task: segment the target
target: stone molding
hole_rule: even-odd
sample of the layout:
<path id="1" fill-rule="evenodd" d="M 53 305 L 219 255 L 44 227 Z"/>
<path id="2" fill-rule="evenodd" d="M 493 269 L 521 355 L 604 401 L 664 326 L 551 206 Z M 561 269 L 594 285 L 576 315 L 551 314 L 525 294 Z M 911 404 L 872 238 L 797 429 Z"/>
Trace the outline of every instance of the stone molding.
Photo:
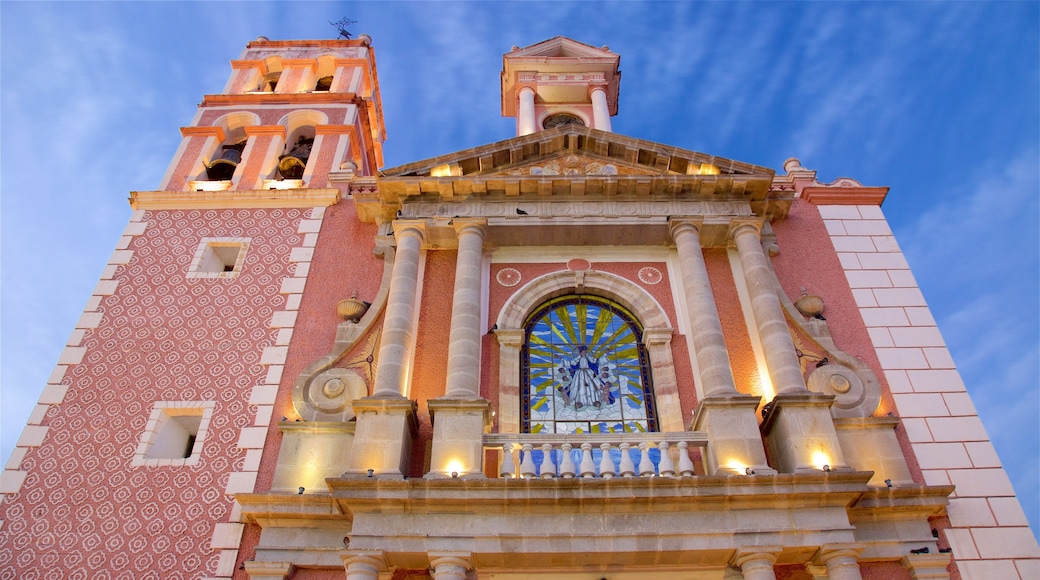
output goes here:
<path id="1" fill-rule="evenodd" d="M 304 208 L 325 207 L 336 204 L 341 198 L 341 190 L 333 188 L 303 188 L 301 189 L 271 190 L 180 191 L 131 191 L 129 201 L 131 207 L 136 210 L 207 209 L 273 208 Z"/>

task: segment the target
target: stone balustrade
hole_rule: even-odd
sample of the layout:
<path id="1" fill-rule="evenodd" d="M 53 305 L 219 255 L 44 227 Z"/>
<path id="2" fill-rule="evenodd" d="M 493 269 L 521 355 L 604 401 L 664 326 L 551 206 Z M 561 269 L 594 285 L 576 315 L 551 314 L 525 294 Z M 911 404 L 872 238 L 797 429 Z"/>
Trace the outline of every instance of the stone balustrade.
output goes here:
<path id="1" fill-rule="evenodd" d="M 492 434 L 484 436 L 484 449 L 499 449 L 501 459 L 497 471 L 501 478 L 565 478 L 660 477 L 688 477 L 705 472 L 700 460 L 704 455 L 703 449 L 697 455 L 697 466 L 691 455 L 691 448 L 706 448 L 708 444 L 708 435 L 702 432 L 661 432 L 657 433 L 556 434 Z"/>

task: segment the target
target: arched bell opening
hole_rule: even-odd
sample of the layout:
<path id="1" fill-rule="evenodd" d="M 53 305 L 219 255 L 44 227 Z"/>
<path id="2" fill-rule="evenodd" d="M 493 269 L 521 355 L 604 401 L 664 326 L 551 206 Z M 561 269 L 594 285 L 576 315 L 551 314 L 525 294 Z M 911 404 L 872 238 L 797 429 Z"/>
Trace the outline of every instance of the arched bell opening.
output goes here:
<path id="1" fill-rule="evenodd" d="M 206 165 L 206 174 L 209 181 L 217 181 L 230 180 L 242 159 L 242 154 L 246 145 L 246 139 L 240 141 L 232 144 L 221 144 L 219 151 L 220 156 Z"/>
<path id="2" fill-rule="evenodd" d="M 302 179 L 314 144 L 314 128 L 308 126 L 309 132 L 302 132 L 295 136 L 295 140 L 287 140 L 287 153 L 280 155 L 277 168 L 280 179 Z"/>

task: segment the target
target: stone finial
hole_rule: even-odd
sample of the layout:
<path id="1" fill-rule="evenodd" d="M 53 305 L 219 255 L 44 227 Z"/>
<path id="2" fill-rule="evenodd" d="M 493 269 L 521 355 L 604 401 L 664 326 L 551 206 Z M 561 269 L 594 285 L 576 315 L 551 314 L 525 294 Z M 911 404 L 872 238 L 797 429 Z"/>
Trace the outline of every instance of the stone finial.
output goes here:
<path id="1" fill-rule="evenodd" d="M 361 34 L 356 38 L 365 46 L 371 46 L 372 40 L 371 36 L 367 34 Z"/>
<path id="2" fill-rule="evenodd" d="M 804 286 L 801 286 L 801 296 L 794 304 L 797 310 L 804 316 L 808 318 L 814 318 L 823 320 L 822 313 L 824 309 L 824 303 L 821 297 L 808 294 Z"/>
<path id="3" fill-rule="evenodd" d="M 261 35 L 259 35 L 256 39 L 256 41 L 262 42 L 267 41 L 269 41 L 269 38 L 265 36 Z"/>
<path id="4" fill-rule="evenodd" d="M 795 170 L 803 169 L 798 158 L 792 157 L 786 160 L 783 164 L 784 171 L 789 174 Z"/>

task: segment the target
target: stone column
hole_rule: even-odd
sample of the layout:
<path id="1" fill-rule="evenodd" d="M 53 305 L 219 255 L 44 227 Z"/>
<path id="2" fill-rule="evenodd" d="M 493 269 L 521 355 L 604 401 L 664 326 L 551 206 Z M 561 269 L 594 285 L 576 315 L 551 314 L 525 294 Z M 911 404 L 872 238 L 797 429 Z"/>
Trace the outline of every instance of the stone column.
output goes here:
<path id="1" fill-rule="evenodd" d="M 354 442 L 346 476 L 367 476 L 369 470 L 381 476 L 402 477 L 408 470 L 411 453 L 411 445 L 418 428 L 415 412 L 417 404 L 407 398 L 410 382 L 411 347 L 414 341 L 416 299 L 420 253 L 424 232 L 424 220 L 407 221 L 399 220 L 394 222 L 394 231 L 397 245 L 386 306 L 373 395 L 354 401 L 353 406 L 357 419 Z"/>
<path id="2" fill-rule="evenodd" d="M 701 219 L 671 219 L 670 230 L 676 245 L 690 320 L 690 324 L 703 399 L 699 403 L 691 426 L 692 430 L 706 431 L 709 436 L 709 445 L 706 453 L 709 474 L 744 474 L 748 467 L 759 473 L 775 473 L 768 466 L 756 415 L 759 398 L 738 393 L 735 387 L 726 346 L 700 241 Z"/>
<path id="3" fill-rule="evenodd" d="M 520 87 L 519 94 L 518 127 L 518 136 L 522 136 L 534 133 L 537 129 L 535 115 L 535 92 L 533 87 L 528 86 Z"/>
<path id="4" fill-rule="evenodd" d="M 593 86 L 590 91 L 593 109 L 593 116 L 594 128 L 604 131 L 612 132 L 609 108 L 607 100 L 606 88 L 601 86 Z"/>
<path id="5" fill-rule="evenodd" d="M 486 230 L 486 220 L 455 218 L 454 224 L 458 237 L 458 251 L 448 351 L 446 396 L 457 398 L 479 398 L 481 327 L 481 274 L 483 258 L 483 241 Z"/>
<path id="6" fill-rule="evenodd" d="M 743 548 L 739 548 L 731 561 L 732 565 L 739 567 L 745 580 L 776 580 L 774 564 L 782 550 L 781 546 L 751 546 Z"/>
<path id="7" fill-rule="evenodd" d="M 749 294 L 757 331 L 762 344 L 770 378 L 776 392 L 771 412 L 764 418 L 761 429 L 775 467 L 782 473 L 819 472 L 825 464 L 830 469 L 848 469 L 840 446 L 830 410 L 834 397 L 808 391 L 798 361 L 794 344 L 778 295 L 776 279 L 761 245 L 759 220 L 734 220 L 730 234 L 736 245 Z"/>
<path id="8" fill-rule="evenodd" d="M 472 568 L 471 559 L 471 555 L 467 553 L 429 553 L 432 576 L 434 580 L 466 580 L 468 571 Z"/>
<path id="9" fill-rule="evenodd" d="M 839 544 L 822 546 L 813 559 L 813 563 L 825 566 L 829 580 L 862 580 L 858 558 L 860 553 L 866 548 L 862 544 Z"/>
<path id="10" fill-rule="evenodd" d="M 727 349 L 700 241 L 701 220 L 673 219 L 669 224 L 672 237 L 676 245 L 690 319 L 694 348 L 700 377 L 702 394 L 707 397 L 714 395 L 736 393 Z"/>
<path id="11" fill-rule="evenodd" d="M 765 355 L 769 375 L 776 393 L 802 392 L 807 391 L 797 358 L 795 348 L 773 281 L 773 275 L 761 245 L 758 221 L 734 222 L 732 233 L 739 255 L 749 292 L 754 317 Z"/>
<path id="12" fill-rule="evenodd" d="M 415 331 L 415 309 L 420 253 L 426 223 L 422 221 L 399 221 L 394 222 L 394 230 L 397 246 L 386 307 L 373 397 L 392 398 L 406 398 L 408 391 L 410 351 Z"/>
<path id="13" fill-rule="evenodd" d="M 451 323 L 449 335 L 446 394 L 442 397 L 427 401 L 433 423 L 433 436 L 429 471 L 426 478 L 453 477 L 483 477 L 483 450 L 482 437 L 486 426 L 490 425 L 490 403 L 479 396 L 481 341 L 481 276 L 483 257 L 483 240 L 486 230 L 486 220 L 455 218 L 454 224 L 459 240 Z"/>
<path id="14" fill-rule="evenodd" d="M 352 550 L 345 552 L 341 552 L 341 556 L 346 572 L 346 580 L 378 580 L 380 572 L 385 571 L 388 569 L 383 551 L 356 551 Z"/>

